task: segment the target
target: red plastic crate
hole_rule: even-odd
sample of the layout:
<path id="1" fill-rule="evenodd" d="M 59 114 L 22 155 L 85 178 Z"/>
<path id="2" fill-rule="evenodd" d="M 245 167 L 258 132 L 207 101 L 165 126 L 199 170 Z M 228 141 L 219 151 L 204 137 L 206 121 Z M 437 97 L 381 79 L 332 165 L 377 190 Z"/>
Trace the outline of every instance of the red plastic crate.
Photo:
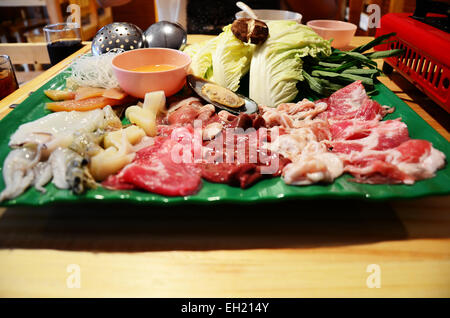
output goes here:
<path id="1" fill-rule="evenodd" d="M 381 26 L 377 31 L 376 36 L 380 36 L 387 33 L 396 32 L 396 36 L 391 38 L 392 43 L 385 44 L 375 47 L 375 50 L 384 50 L 400 48 L 405 49 L 405 55 L 387 58 L 386 57 L 385 61 L 433 100 L 448 112 L 450 112 L 450 92 L 449 88 L 450 84 L 450 34 L 411 18 L 412 13 L 390 13 L 382 17 L 381 22 Z"/>

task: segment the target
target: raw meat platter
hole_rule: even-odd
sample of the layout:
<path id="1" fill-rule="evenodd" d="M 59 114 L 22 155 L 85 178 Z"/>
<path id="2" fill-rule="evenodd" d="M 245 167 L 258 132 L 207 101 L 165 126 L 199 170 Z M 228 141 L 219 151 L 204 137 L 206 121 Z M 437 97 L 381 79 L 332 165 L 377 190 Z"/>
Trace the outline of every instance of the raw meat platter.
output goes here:
<path id="1" fill-rule="evenodd" d="M 434 195 L 444 195 L 450 193 L 450 169 L 447 163 L 444 168 L 437 170 L 434 177 L 419 180 L 411 184 L 372 184 L 353 182 L 354 176 L 344 174 L 338 177 L 331 183 L 319 183 L 300 186 L 288 185 L 280 176 L 261 180 L 244 189 L 226 184 L 209 182 L 203 178 L 201 187 L 196 193 L 189 195 L 167 196 L 135 189 L 124 189 L 112 190 L 105 187 L 98 187 L 77 195 L 67 190 L 59 189 L 52 183 L 46 184 L 44 193 L 32 187 L 28 189 L 22 194 L 15 198 L 3 201 L 2 205 L 44 205 L 57 202 L 82 203 L 100 201 L 109 203 L 118 201 L 139 204 L 178 204 L 186 202 L 204 204 L 210 204 L 214 202 L 250 203 L 290 199 L 353 198 L 368 200 L 406 199 Z M 61 73 L 53 78 L 30 96 L 3 119 L 0 123 L 3 138 L 0 143 L 0 163 L 4 161 L 11 149 L 8 145 L 10 138 L 20 125 L 40 118 L 50 113 L 45 107 L 45 103 L 51 101 L 44 95 L 44 90 L 56 90 L 65 88 L 67 74 Z M 450 154 L 450 150 L 448 142 L 384 85 L 378 82 L 375 86 L 378 93 L 371 98 L 383 105 L 396 107 L 394 111 L 385 115 L 383 122 L 399 118 L 406 124 L 410 139 L 422 139 L 428 141 L 448 158 Z M 4 180 L 0 179 L 0 191 L 5 188 Z M 398 132 L 401 139 L 402 126 L 393 129 Z M 350 145 L 342 143 L 333 147 L 345 147 Z M 3 163 L 0 168 L 3 174 Z"/>
<path id="2" fill-rule="evenodd" d="M 101 54 L 85 54 L 74 60 L 68 68 L 50 80 L 0 121 L 2 136 L 0 143 L 0 205 L 42 205 L 59 202 L 114 202 L 156 204 L 231 202 L 246 203 L 293 199 L 348 198 L 368 200 L 401 199 L 450 194 L 449 143 L 376 78 L 383 74 L 374 60 L 404 54 L 402 49 L 372 52 L 372 48 L 388 40 L 393 34 L 386 34 L 347 52 L 337 49 L 307 26 L 286 20 L 259 22 L 255 33 L 243 32 L 252 21 L 237 19 L 217 36 L 178 50 L 166 48 L 118 49 Z"/>

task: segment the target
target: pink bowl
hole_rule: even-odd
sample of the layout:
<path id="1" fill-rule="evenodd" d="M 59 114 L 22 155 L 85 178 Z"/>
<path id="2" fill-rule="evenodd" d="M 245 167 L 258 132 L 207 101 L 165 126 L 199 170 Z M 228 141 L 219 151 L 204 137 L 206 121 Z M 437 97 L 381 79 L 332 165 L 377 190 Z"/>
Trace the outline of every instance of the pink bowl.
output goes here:
<path id="1" fill-rule="evenodd" d="M 313 20 L 308 22 L 307 21 L 307 26 L 311 27 L 314 31 L 326 40 L 333 39 L 332 46 L 336 48 L 343 48 L 349 45 L 358 27 L 354 24 L 342 21 L 334 20 Z"/>
<path id="2" fill-rule="evenodd" d="M 191 59 L 187 54 L 177 50 L 164 48 L 144 48 L 124 52 L 116 56 L 112 61 L 112 68 L 120 86 L 124 91 L 133 96 L 140 98 L 144 98 L 145 94 L 152 91 L 163 90 L 166 96 L 171 96 L 180 90 L 185 83 Z M 138 67 L 153 64 L 168 64 L 178 66 L 174 69 L 157 72 L 138 72 L 130 70 Z"/>

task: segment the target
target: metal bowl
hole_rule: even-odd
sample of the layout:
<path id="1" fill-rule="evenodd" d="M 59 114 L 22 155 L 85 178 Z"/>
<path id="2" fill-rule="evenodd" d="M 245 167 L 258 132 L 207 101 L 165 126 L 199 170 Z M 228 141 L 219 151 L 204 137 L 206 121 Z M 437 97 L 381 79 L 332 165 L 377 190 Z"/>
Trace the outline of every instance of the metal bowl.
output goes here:
<path id="1" fill-rule="evenodd" d="M 121 22 L 115 22 L 105 26 L 99 30 L 92 40 L 92 45 L 91 50 L 93 55 L 100 55 L 109 52 L 113 52 L 118 50 L 122 50 L 126 51 L 146 47 L 142 30 L 137 26 L 131 23 Z"/>
<path id="2" fill-rule="evenodd" d="M 187 33 L 182 26 L 176 23 L 165 21 L 161 21 L 151 25 L 144 33 L 145 40 L 147 47 L 156 47 L 176 49 L 182 49 L 186 45 L 187 37 Z"/>

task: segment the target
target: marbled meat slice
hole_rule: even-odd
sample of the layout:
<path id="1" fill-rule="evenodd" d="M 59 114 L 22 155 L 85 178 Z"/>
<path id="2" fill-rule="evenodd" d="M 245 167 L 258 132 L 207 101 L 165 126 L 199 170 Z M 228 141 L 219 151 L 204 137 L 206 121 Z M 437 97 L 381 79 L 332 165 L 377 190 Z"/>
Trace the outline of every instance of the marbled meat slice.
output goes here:
<path id="1" fill-rule="evenodd" d="M 267 127 L 282 126 L 288 128 L 299 128 L 305 120 L 311 120 L 327 109 L 327 103 L 318 101 L 319 102 L 313 102 L 305 99 L 297 103 L 283 103 L 274 108 L 266 106 L 259 106 L 259 110 L 264 120 Z"/>
<path id="2" fill-rule="evenodd" d="M 375 119 L 380 120 L 388 113 L 394 112 L 392 107 L 382 106 L 377 102 L 369 98 L 360 80 L 355 82 L 337 91 L 328 97 L 328 98 L 316 101 L 316 103 L 320 102 L 324 102 L 328 104 L 327 109 L 316 117 L 323 119 L 328 119 L 334 121 L 354 119 L 361 120 L 373 120 Z"/>
<path id="3" fill-rule="evenodd" d="M 445 165 L 445 155 L 440 151 L 434 148 L 431 143 L 425 140 L 413 139 L 415 140 L 409 140 L 394 148 L 381 151 L 369 151 L 358 153 L 352 153 L 345 161 L 345 166 L 344 170 L 350 173 L 355 177 L 354 181 L 361 183 L 379 184 L 380 183 L 399 183 L 412 184 L 416 181 L 433 177 L 436 171 Z"/>
<path id="4" fill-rule="evenodd" d="M 221 120 L 215 113 L 215 108 L 212 104 L 202 105 L 199 99 L 194 97 L 191 97 L 177 102 L 172 104 L 171 105 L 165 119 L 160 124 L 179 125 L 194 125 L 194 120 L 198 120 L 202 122 L 202 126 L 206 126 L 208 124 L 212 122 L 217 122 Z"/>
<path id="5" fill-rule="evenodd" d="M 406 125 L 398 119 L 378 122 L 377 120 L 371 121 L 342 121 L 334 123 L 330 126 L 333 141 L 328 144 L 332 147 L 333 152 L 348 154 L 355 151 L 360 152 L 371 150 L 384 150 L 396 147 L 409 139 L 408 129 Z"/>
<path id="6" fill-rule="evenodd" d="M 192 124 L 199 114 L 199 107 L 189 104 L 184 105 L 186 106 L 182 106 L 176 110 L 175 110 L 169 114 L 168 115 L 168 122 L 170 125 L 177 124 Z"/>
<path id="7" fill-rule="evenodd" d="M 196 193 L 201 188 L 201 182 L 200 171 L 194 163 L 174 162 L 172 155 L 174 148 L 178 143 L 170 138 L 162 137 L 156 139 L 154 145 L 143 149 L 137 152 L 134 160 L 117 174 L 110 177 L 102 183 L 103 186 L 114 189 L 143 189 L 155 193 L 168 196 L 184 196 Z"/>

